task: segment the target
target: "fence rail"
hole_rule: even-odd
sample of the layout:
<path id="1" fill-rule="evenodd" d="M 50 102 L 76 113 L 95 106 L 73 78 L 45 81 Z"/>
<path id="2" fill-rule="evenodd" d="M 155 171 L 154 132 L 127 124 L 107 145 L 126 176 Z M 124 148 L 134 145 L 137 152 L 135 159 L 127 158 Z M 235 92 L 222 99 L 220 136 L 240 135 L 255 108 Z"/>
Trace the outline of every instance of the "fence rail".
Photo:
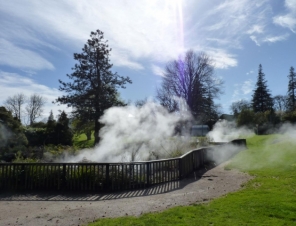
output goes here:
<path id="1" fill-rule="evenodd" d="M 119 163 L 0 163 L 0 190 L 31 191 L 29 190 L 52 191 L 114 191 L 146 188 L 152 185 L 183 179 L 195 170 L 200 168 L 210 161 L 217 161 L 213 158 L 220 155 L 229 158 L 235 153 L 246 147 L 246 140 L 240 139 L 227 143 L 218 145 L 214 147 L 207 147 L 193 150 L 180 157 L 176 158 L 143 162 Z M 221 159 L 223 161 L 228 159 Z"/>

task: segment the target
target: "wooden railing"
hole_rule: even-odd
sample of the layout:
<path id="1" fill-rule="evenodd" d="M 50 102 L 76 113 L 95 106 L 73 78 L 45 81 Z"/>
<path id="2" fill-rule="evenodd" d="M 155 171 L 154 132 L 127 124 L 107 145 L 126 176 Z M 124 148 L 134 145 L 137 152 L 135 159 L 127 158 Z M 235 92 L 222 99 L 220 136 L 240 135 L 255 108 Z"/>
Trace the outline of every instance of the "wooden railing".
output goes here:
<path id="1" fill-rule="evenodd" d="M 143 162 L 119 163 L 0 163 L 0 190 L 28 191 L 33 190 L 48 191 L 114 191 L 135 189 L 146 188 L 152 185 L 182 179 L 187 176 L 195 170 L 201 168 L 209 161 L 213 161 L 212 156 L 217 152 L 227 150 L 227 145 L 234 144 L 236 152 L 246 147 L 246 141 L 243 139 L 211 147 L 207 147 L 193 150 L 180 157 L 176 158 Z"/>

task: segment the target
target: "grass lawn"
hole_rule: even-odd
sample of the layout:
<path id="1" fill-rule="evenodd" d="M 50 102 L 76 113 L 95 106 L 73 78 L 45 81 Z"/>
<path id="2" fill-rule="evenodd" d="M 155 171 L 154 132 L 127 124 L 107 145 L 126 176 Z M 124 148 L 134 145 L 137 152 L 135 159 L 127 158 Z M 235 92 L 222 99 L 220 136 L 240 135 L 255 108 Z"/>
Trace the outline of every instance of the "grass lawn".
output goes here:
<path id="1" fill-rule="evenodd" d="M 92 134 L 91 139 L 92 140 L 87 140 L 87 138 L 85 134 L 81 134 L 78 136 L 74 136 L 73 139 L 73 145 L 74 147 L 79 149 L 88 148 L 92 148 L 94 144 L 94 134 Z"/>
<path id="2" fill-rule="evenodd" d="M 255 178 L 244 185 L 242 190 L 235 192 L 214 200 L 206 204 L 201 204 L 172 208 L 160 213 L 146 214 L 139 217 L 127 217 L 111 219 L 100 219 L 88 226 L 109 225 L 210 225 L 225 225 L 229 226 L 236 225 L 296 225 L 296 140 L 290 139 L 281 135 L 263 135 L 261 136 L 255 136 L 247 139 L 248 150 L 243 151 L 234 157 L 233 161 L 226 167 L 229 169 L 238 169 L 255 176 Z"/>

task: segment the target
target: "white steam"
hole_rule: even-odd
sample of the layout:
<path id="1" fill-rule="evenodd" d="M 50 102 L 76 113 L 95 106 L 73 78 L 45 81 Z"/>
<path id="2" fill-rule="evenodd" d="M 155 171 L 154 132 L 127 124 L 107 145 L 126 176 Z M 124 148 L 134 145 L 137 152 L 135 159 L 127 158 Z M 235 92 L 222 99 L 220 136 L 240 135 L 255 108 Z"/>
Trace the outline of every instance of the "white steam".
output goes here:
<path id="1" fill-rule="evenodd" d="M 241 127 L 237 128 L 235 122 L 230 122 L 226 120 L 219 120 L 214 126 L 213 130 L 208 133 L 207 136 L 211 141 L 218 142 L 228 142 L 235 139 L 242 137 L 245 138 L 249 136 L 254 135 L 254 132 L 251 130 L 245 127 Z"/>
<path id="2" fill-rule="evenodd" d="M 79 162 L 85 158 L 92 161 L 99 162 L 124 162 L 144 160 L 156 158 L 161 158 L 167 156 L 172 150 L 181 149 L 179 140 L 182 138 L 173 137 L 176 126 L 183 122 L 191 119 L 191 114 L 187 110 L 177 113 L 170 113 L 163 107 L 153 102 L 149 102 L 140 108 L 134 106 L 118 107 L 113 107 L 105 111 L 105 113 L 99 121 L 105 125 L 100 131 L 101 140 L 98 146 L 93 149 L 84 150 L 75 156 L 69 156 L 63 161 L 72 162 Z"/>
<path id="3" fill-rule="evenodd" d="M 289 123 L 286 123 L 282 125 L 279 129 L 277 133 L 282 134 L 282 139 L 284 139 L 288 140 L 293 143 L 296 143 L 296 126 Z M 279 140 L 274 140 L 276 141 L 272 141 L 275 143 L 281 141 Z"/>
<path id="4" fill-rule="evenodd" d="M 215 146 L 208 149 L 207 150 L 206 155 L 206 159 L 211 160 L 209 161 L 215 162 L 216 165 L 218 165 L 230 159 L 241 150 L 245 148 L 243 146 L 239 146 L 228 143 L 229 144 L 220 145 L 215 147 Z"/>

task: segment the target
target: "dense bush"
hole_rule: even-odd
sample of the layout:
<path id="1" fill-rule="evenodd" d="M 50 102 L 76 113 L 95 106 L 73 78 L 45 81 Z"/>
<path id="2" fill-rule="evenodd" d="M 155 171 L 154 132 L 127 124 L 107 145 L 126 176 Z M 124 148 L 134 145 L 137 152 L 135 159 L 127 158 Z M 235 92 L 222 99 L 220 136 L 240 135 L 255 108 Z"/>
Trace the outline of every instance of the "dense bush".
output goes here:
<path id="1" fill-rule="evenodd" d="M 13 118 L 11 112 L 7 111 L 5 107 L 0 107 L 0 159 L 5 160 L 5 161 L 10 160 L 14 158 L 14 154 L 19 151 L 23 151 L 28 143 L 28 141 L 26 137 L 23 132 L 23 129 L 20 122 L 15 118 Z"/>
<path id="2" fill-rule="evenodd" d="M 24 129 L 24 133 L 27 138 L 29 146 L 39 146 L 44 145 L 48 138 L 48 135 L 45 128 L 39 128 L 27 127 Z"/>

